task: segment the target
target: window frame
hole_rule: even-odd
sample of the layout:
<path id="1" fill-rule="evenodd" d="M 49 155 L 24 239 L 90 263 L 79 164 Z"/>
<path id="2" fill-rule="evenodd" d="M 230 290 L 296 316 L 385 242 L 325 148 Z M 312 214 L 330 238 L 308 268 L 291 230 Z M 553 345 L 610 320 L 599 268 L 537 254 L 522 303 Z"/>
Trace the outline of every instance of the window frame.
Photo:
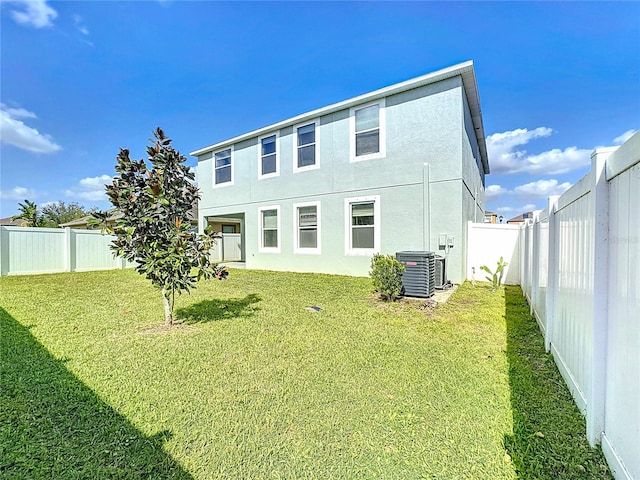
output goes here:
<path id="1" fill-rule="evenodd" d="M 320 168 L 320 119 L 316 118 L 293 125 L 293 129 L 292 133 L 293 137 L 293 173 L 303 172 Z M 298 135 L 297 130 L 302 127 L 309 126 L 307 125 L 314 124 L 315 144 L 315 164 L 301 167 L 298 166 L 298 151 L 299 147 L 298 142 Z"/>
<path id="2" fill-rule="evenodd" d="M 293 233 L 294 239 L 293 238 L 294 252 L 296 254 L 308 254 L 317 255 L 321 254 L 321 201 L 310 201 L 312 202 L 293 203 L 293 221 L 294 229 Z M 317 240 L 316 247 L 299 247 L 299 234 L 300 230 L 298 209 L 302 207 L 309 207 L 311 206 L 316 206 L 316 212 L 317 222 L 316 224 Z"/>
<path id="3" fill-rule="evenodd" d="M 258 251 L 262 253 L 281 253 L 281 212 L 280 205 L 269 205 L 271 206 L 258 207 L 258 214 L 259 231 L 258 242 Z M 264 247 L 264 219 L 263 212 L 271 210 L 276 210 L 277 222 L 277 236 L 276 234 L 277 243 L 277 247 Z"/>
<path id="4" fill-rule="evenodd" d="M 234 148 L 232 144 L 231 146 L 214 151 L 212 156 L 213 166 L 213 188 L 220 188 L 233 185 L 234 183 Z M 230 150 L 230 168 L 231 172 L 230 177 L 230 181 L 221 183 L 216 183 L 216 173 L 218 169 L 216 166 L 216 154 L 226 151 L 226 150 Z M 224 168 L 223 166 L 219 168 Z"/>
<path id="5" fill-rule="evenodd" d="M 380 251 L 381 227 L 381 223 L 380 206 L 381 204 L 379 195 L 372 196 L 352 197 L 344 199 L 345 231 L 345 256 L 370 256 Z M 351 206 L 358 203 L 374 203 L 374 248 L 354 248 L 352 245 L 352 211 Z"/>
<path id="6" fill-rule="evenodd" d="M 280 139 L 279 130 L 265 135 L 260 136 L 258 139 L 258 178 L 259 180 L 277 177 L 280 175 Z M 275 160 L 276 168 L 275 172 L 273 172 L 266 174 L 262 174 L 262 164 L 264 155 L 262 153 L 262 140 L 275 136 Z"/>
<path id="7" fill-rule="evenodd" d="M 350 163 L 375 159 L 386 158 L 386 99 L 383 98 L 378 100 L 350 108 L 349 113 L 349 137 Z M 356 112 L 365 108 L 373 106 L 378 105 L 379 120 L 378 124 L 379 138 L 379 151 L 374 153 L 358 156 L 356 156 Z"/>

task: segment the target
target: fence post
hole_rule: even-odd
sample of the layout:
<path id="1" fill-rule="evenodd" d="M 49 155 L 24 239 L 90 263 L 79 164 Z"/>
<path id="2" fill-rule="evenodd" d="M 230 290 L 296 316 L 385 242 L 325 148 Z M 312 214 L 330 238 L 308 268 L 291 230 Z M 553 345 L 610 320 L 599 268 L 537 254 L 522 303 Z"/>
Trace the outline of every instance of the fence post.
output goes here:
<path id="1" fill-rule="evenodd" d="M 539 285 L 539 262 L 540 250 L 539 241 L 540 237 L 539 233 L 540 225 L 540 221 L 539 217 L 540 211 L 535 211 L 532 218 L 531 241 L 531 263 L 530 267 L 531 277 L 531 283 L 530 314 L 535 316 L 537 304 L 535 303 L 537 298 Z"/>
<path id="2" fill-rule="evenodd" d="M 534 313 L 531 306 L 532 302 L 531 294 L 532 288 L 532 275 L 531 271 L 532 265 L 532 254 L 533 250 L 532 246 L 533 234 L 533 228 L 528 219 L 524 221 L 524 249 L 525 253 L 524 264 L 524 294 L 530 305 L 530 313 Z"/>
<path id="3" fill-rule="evenodd" d="M 525 234 L 526 230 L 521 223 L 519 226 L 519 252 L 520 256 L 519 273 L 519 278 L 521 289 L 524 296 L 525 290 L 525 262 L 526 258 L 525 249 Z"/>
<path id="4" fill-rule="evenodd" d="M 592 168 L 592 192 L 591 199 L 594 216 L 594 259 L 592 284 L 593 290 L 593 324 L 591 369 L 592 373 L 590 389 L 591 397 L 588 401 L 587 414 L 587 439 L 592 446 L 600 442 L 602 433 L 604 429 L 606 389 L 608 315 L 608 216 L 609 211 L 608 184 L 606 177 L 606 159 L 612 153 L 612 149 L 597 149 L 591 154 Z"/>
<path id="5" fill-rule="evenodd" d="M 74 253 L 72 247 L 72 238 L 71 240 L 72 233 L 70 227 L 64 227 L 64 251 L 63 255 L 64 261 L 64 271 L 68 272 L 72 272 L 72 257 Z"/>
<path id="6" fill-rule="evenodd" d="M 0 276 L 8 275 L 10 266 L 9 264 L 10 254 L 9 250 L 10 246 L 9 241 L 9 232 L 6 227 L 0 225 Z"/>
<path id="7" fill-rule="evenodd" d="M 558 265 L 557 242 L 558 230 L 556 224 L 556 212 L 559 195 L 549 196 L 548 203 L 548 254 L 547 277 L 546 306 L 546 318 L 545 349 L 549 353 L 553 339 L 553 332 L 555 316 L 555 303 L 557 291 Z"/>
<path id="8" fill-rule="evenodd" d="M 475 243 L 473 236 L 473 221 L 467 221 L 467 238 L 466 245 L 467 243 L 466 260 L 466 269 L 465 276 L 467 280 L 475 281 L 474 277 L 471 273 L 471 266 L 475 264 L 475 260 L 474 256 L 475 252 L 473 246 Z"/>
<path id="9" fill-rule="evenodd" d="M 524 251 L 524 268 L 523 272 L 524 290 L 523 292 L 528 301 L 529 299 L 528 289 L 529 287 L 529 261 L 530 255 L 529 248 L 530 242 L 529 229 L 526 221 L 522 224 L 524 229 L 523 233 Z"/>

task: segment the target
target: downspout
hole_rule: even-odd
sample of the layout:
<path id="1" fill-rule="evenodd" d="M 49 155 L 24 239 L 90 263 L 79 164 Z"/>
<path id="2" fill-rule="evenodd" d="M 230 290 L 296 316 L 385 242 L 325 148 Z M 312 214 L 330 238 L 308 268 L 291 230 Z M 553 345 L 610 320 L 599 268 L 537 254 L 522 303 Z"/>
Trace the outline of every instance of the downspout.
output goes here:
<path id="1" fill-rule="evenodd" d="M 430 251 L 430 225 L 431 213 L 430 190 L 430 164 L 426 161 L 423 165 L 423 251 Z"/>

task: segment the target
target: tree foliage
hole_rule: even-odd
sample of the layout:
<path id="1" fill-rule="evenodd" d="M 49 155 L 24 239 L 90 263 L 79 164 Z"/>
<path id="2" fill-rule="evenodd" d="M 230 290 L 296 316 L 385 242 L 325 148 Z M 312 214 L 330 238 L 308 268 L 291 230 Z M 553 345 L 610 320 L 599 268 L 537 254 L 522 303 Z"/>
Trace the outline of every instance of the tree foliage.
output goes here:
<path id="1" fill-rule="evenodd" d="M 81 205 L 75 202 L 66 203 L 61 201 L 50 203 L 41 208 L 34 202 L 25 199 L 24 203 L 19 203 L 19 214 L 12 217 L 13 220 L 18 219 L 24 219 L 25 226 L 34 227 L 39 227 L 58 228 L 59 225 L 91 214 L 95 209 L 86 209 Z"/>
<path id="2" fill-rule="evenodd" d="M 24 220 L 24 226 L 31 227 L 40 227 L 44 226 L 44 219 L 40 211 L 35 203 L 25 199 L 23 203 L 19 203 L 19 211 L 18 215 L 13 216 L 12 220 L 20 219 Z"/>
<path id="3" fill-rule="evenodd" d="M 57 228 L 60 225 L 91 214 L 93 210 L 91 209 L 87 210 L 81 205 L 75 202 L 65 203 L 64 200 L 45 205 L 42 209 L 42 216 L 44 220 L 44 226 L 53 228 Z"/>
<path id="4" fill-rule="evenodd" d="M 102 225 L 105 230 L 117 235 L 111 246 L 115 254 L 135 263 L 135 269 L 162 290 L 165 310 L 165 322 L 172 325 L 175 294 L 190 291 L 198 280 L 212 278 L 225 279 L 228 273 L 226 268 L 211 262 L 208 253 L 214 242 L 210 229 L 206 229 L 204 235 L 198 235 L 192 231 L 189 220 L 189 212 L 199 199 L 198 189 L 194 182 L 195 176 L 185 164 L 186 158 L 171 146 L 171 141 L 159 127 L 154 133 L 153 145 L 147 147 L 149 165 L 143 160 L 131 160 L 127 149 L 121 149 L 117 157 L 116 174 L 111 184 L 105 187 L 110 202 L 124 215 L 111 225 L 105 223 L 108 213 L 98 211 L 94 216 Z"/>

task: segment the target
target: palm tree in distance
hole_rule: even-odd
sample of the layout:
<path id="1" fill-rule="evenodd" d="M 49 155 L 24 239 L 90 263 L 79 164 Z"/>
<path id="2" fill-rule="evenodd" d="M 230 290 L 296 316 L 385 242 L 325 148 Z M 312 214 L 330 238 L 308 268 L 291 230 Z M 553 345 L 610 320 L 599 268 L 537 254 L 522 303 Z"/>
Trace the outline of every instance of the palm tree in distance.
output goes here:
<path id="1" fill-rule="evenodd" d="M 19 203 L 19 214 L 12 217 L 12 220 L 20 219 L 24 220 L 24 226 L 33 227 L 39 227 L 43 225 L 44 219 L 39 213 L 37 206 L 35 203 L 25 199 L 24 203 Z"/>

